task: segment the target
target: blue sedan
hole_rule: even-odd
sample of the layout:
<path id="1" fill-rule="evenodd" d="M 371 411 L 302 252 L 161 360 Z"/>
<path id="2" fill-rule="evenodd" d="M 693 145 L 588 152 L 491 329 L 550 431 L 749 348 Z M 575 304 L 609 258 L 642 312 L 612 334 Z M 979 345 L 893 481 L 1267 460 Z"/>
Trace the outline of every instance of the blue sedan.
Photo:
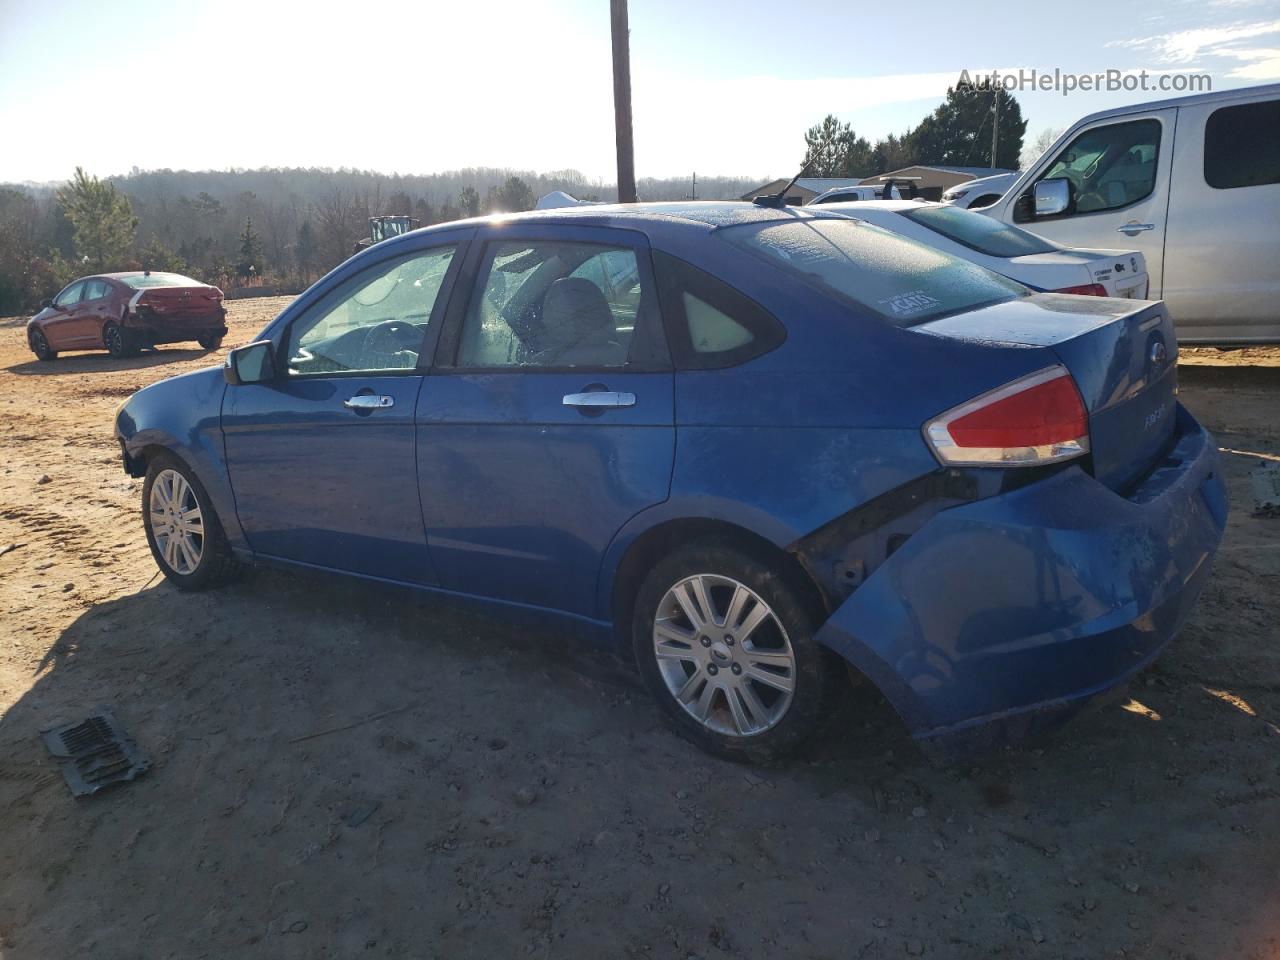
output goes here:
<path id="1" fill-rule="evenodd" d="M 1226 521 L 1224 489 L 1212 440 L 1176 400 L 1175 332 L 1163 304 L 1032 292 L 981 267 L 865 223 L 815 209 L 695 203 L 586 207 L 440 225 L 374 245 L 318 281 L 221 368 L 198 371 L 139 390 L 117 414 L 125 470 L 143 478 L 143 527 L 160 570 L 179 589 L 201 589 L 226 581 L 243 561 L 282 563 L 475 599 L 630 645 L 644 681 L 676 729 L 713 753 L 756 761 L 797 746 L 820 724 L 849 669 L 882 692 L 924 746 L 967 749 L 1047 727 L 1128 681 L 1184 624 L 1206 579 Z"/>

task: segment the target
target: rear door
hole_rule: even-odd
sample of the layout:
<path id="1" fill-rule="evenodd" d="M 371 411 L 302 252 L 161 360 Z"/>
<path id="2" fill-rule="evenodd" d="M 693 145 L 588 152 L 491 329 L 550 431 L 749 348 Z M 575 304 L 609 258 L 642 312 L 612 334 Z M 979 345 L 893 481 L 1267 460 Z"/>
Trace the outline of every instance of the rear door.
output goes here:
<path id="1" fill-rule="evenodd" d="M 675 441 L 672 373 L 663 337 L 647 242 L 642 234 L 616 229 L 533 225 L 490 230 L 477 239 L 460 294 L 455 297 L 443 339 L 418 403 L 418 474 L 430 547 L 444 586 L 459 592 L 595 616 L 595 588 L 602 555 L 618 529 L 632 516 L 668 497 Z"/>
<path id="2" fill-rule="evenodd" d="M 394 581 L 431 585 L 438 581 L 428 553 L 416 480 L 414 410 L 443 309 L 470 231 L 432 235 L 430 244 L 407 253 L 402 247 L 339 281 L 280 333 L 276 350 L 278 377 L 272 382 L 227 387 L 222 416 L 228 465 L 239 519 L 251 548 L 262 555 Z"/>
<path id="3" fill-rule="evenodd" d="M 1179 109 L 1179 147 L 1174 163 L 1174 197 L 1170 207 L 1164 293 L 1182 338 L 1221 341 L 1280 340 L 1280 97 L 1267 100 L 1198 103 Z"/>
<path id="4" fill-rule="evenodd" d="M 1067 144 L 1041 161 L 1033 177 L 1000 215 L 1048 239 L 1068 246 L 1102 248 L 1118 247 L 1135 249 L 1144 255 L 1150 280 L 1149 297 L 1162 297 L 1161 289 L 1171 166 L 1173 156 L 1176 109 L 1161 109 L 1100 121 L 1080 129 Z M 1074 185 L 1075 207 L 1064 214 L 1048 217 L 1034 216 L 1033 187 L 1040 179 L 1065 178 Z M 1104 284 L 1113 277 L 1095 277 Z M 1132 269 L 1125 262 L 1121 274 Z"/>
<path id="5" fill-rule="evenodd" d="M 87 345 L 103 346 L 102 329 L 111 317 L 112 293 L 110 285 L 105 279 L 95 278 L 86 281 L 84 293 L 76 315 L 74 325 L 79 339 Z"/>

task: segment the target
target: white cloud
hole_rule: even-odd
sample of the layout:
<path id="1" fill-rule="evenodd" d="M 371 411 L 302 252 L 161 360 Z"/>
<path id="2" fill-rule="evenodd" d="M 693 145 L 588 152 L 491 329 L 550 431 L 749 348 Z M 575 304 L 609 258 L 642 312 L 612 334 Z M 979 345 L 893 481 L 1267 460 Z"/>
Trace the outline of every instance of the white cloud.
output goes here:
<path id="1" fill-rule="evenodd" d="M 1155 35 L 1143 38 L 1109 42 L 1107 46 L 1152 50 L 1161 61 L 1169 63 L 1187 63 L 1205 56 L 1233 56 L 1233 45 L 1241 41 L 1280 32 L 1280 20 L 1219 27 L 1200 28 Z"/>

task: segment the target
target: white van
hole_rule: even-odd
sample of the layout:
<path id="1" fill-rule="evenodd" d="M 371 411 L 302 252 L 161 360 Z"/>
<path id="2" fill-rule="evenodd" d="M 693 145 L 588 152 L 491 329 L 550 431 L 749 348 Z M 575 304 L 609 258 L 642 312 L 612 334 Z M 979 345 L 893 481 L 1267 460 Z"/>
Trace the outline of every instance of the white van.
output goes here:
<path id="1" fill-rule="evenodd" d="M 1181 342 L 1224 344 L 1280 342 L 1280 83 L 1179 98 L 1099 112 L 1077 122 L 994 204 L 978 211 L 1065 245 L 1086 247 L 1133 246 L 1145 255 L 1152 297 L 1166 300 Z"/>

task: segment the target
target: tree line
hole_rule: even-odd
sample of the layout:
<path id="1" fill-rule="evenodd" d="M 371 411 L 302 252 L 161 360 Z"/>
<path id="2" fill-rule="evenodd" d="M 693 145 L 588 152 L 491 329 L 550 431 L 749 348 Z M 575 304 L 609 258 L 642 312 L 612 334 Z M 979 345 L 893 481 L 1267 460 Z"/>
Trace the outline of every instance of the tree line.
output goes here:
<path id="1" fill-rule="evenodd" d="M 869 177 L 915 165 L 991 166 L 993 125 L 998 98 L 999 126 L 994 166 L 1011 170 L 1019 168 L 1027 124 L 1016 99 L 1001 88 L 993 90 L 988 81 L 949 88 L 943 103 L 901 135 L 891 134 L 873 144 L 832 114 L 806 131 L 804 165 L 808 177 Z"/>
<path id="2" fill-rule="evenodd" d="M 368 171 L 295 168 L 217 171 L 135 170 L 127 175 L 100 179 L 81 169 L 65 185 L 0 185 L 0 314 L 32 309 L 77 277 L 91 273 L 143 269 L 181 272 L 225 288 L 266 283 L 288 291 L 298 291 L 351 255 L 353 242 L 369 234 L 369 217 L 407 214 L 425 226 L 493 212 L 516 212 L 533 208 L 537 197 L 558 189 L 581 199 L 614 201 L 617 189 L 573 170 L 538 173 L 497 168 L 475 168 L 428 175 L 388 175 Z M 743 177 L 698 177 L 698 198 L 731 199 L 746 193 L 757 182 Z M 644 200 L 686 199 L 692 187 L 686 178 L 644 178 L 637 185 Z"/>

